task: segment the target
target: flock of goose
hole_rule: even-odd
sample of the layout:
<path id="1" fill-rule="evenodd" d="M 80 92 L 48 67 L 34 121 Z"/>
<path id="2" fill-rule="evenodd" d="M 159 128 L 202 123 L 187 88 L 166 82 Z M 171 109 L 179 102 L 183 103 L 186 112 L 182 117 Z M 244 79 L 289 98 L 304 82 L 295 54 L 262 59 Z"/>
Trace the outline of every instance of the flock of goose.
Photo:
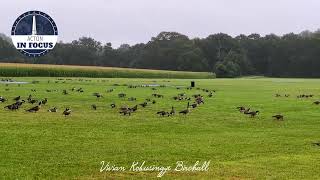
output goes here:
<path id="1" fill-rule="evenodd" d="M 44 108 L 41 108 L 48 103 L 48 98 L 40 99 L 35 99 L 31 94 L 24 100 L 20 95 L 12 99 L 14 102 L 3 107 L 6 109 L 13 111 L 19 110 L 23 105 L 23 104 L 28 103 L 34 105 L 34 106 L 28 109 L 25 109 L 26 112 L 37 112 Z M 163 99 L 165 95 L 154 93 L 150 96 L 154 99 L 146 98 L 144 102 L 136 104 L 132 108 L 127 105 L 116 105 L 115 103 L 111 103 L 110 106 L 113 109 L 119 107 L 119 114 L 124 115 L 130 115 L 136 112 L 140 108 L 144 108 L 150 105 L 158 103 L 156 99 Z M 181 110 L 176 112 L 180 114 L 185 115 L 191 113 L 190 108 L 194 109 L 203 104 L 204 104 L 204 96 L 200 94 L 195 94 L 191 97 L 188 97 L 186 93 L 180 93 L 177 95 L 172 97 L 172 100 L 177 101 L 187 101 L 186 109 Z M 156 112 L 155 114 L 164 117 L 174 116 L 176 113 L 175 107 L 172 105 L 170 110 L 161 110 Z M 62 90 L 62 95 L 70 95 L 70 91 L 82 93 L 84 92 L 84 88 L 77 88 L 73 87 L 72 89 L 66 89 Z M 127 94 L 123 93 L 117 94 L 118 98 L 129 101 L 137 101 L 137 98 L 133 97 L 127 98 Z M 201 90 L 205 93 L 207 93 L 207 97 L 213 97 L 214 89 L 213 91 L 206 89 L 195 88 L 198 90 Z M 62 113 L 65 117 L 71 115 L 72 110 L 70 108 L 66 108 Z M 52 107 L 46 111 L 54 113 L 58 112 L 58 107 Z M 105 97 L 100 93 L 96 93 L 91 94 L 95 97 L 99 99 Z M 127 85 L 125 84 L 128 88 L 149 87 L 148 85 L 141 86 L 131 85 Z M 0 96 L 0 103 L 5 103 L 9 101 L 6 97 Z M 97 110 L 98 108 L 97 104 L 92 104 L 91 107 L 92 110 Z M 107 89 L 106 92 L 111 94 L 116 89 Z M 46 92 L 58 92 L 58 90 L 51 90 L 47 89 Z M 36 93 L 38 91 L 35 89 L 31 89 L 32 93 Z M 153 87 L 151 88 L 153 91 L 157 91 L 157 88 Z M 188 87 L 185 89 L 190 90 L 195 89 L 191 87 Z M 176 87 L 177 90 L 181 90 L 183 87 Z M 113 86 L 121 86 L 118 84 L 113 84 Z M 167 86 L 161 85 L 160 88 L 163 88 Z M 193 99 L 195 101 L 190 104 Z M 54 82 L 58 84 L 58 81 Z"/>

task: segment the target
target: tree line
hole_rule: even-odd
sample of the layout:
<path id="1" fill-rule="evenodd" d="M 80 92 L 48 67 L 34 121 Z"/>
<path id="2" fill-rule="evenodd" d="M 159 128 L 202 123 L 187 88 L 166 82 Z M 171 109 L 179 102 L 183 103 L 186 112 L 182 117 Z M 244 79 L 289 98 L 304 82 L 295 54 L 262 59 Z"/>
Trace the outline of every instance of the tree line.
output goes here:
<path id="1" fill-rule="evenodd" d="M 298 34 L 291 33 L 280 36 L 273 34 L 262 36 L 258 34 L 245 35 L 241 35 L 234 37 L 222 33 L 214 34 L 202 39 L 198 38 L 191 39 L 187 36 L 176 32 L 162 32 L 147 43 L 142 43 L 134 45 L 123 44 L 118 48 L 113 48 L 111 43 L 104 44 L 89 37 L 82 37 L 69 43 L 58 42 L 54 49 L 45 56 L 38 58 L 29 58 L 22 55 L 15 49 L 9 39 L 3 35 L 0 36 L 0 62 L 7 62 L 31 63 L 44 64 L 80 65 L 120 67 L 186 71 L 195 71 L 212 72 L 216 73 L 217 77 L 235 77 L 251 75 L 261 75 L 273 77 L 320 77 L 320 31 L 311 32 L 305 31 Z"/>

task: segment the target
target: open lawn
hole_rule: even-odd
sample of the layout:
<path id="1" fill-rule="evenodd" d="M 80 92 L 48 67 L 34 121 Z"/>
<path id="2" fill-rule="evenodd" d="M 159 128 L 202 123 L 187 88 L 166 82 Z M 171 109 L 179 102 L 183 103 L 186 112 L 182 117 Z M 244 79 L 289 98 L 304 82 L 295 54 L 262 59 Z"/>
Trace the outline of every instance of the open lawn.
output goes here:
<path id="1" fill-rule="evenodd" d="M 169 171 L 162 177 L 166 179 L 283 179 L 319 179 L 320 159 L 320 146 L 311 144 L 320 141 L 320 106 L 312 103 L 320 98 L 320 79 L 290 79 L 256 78 L 195 80 L 197 89 L 187 90 L 191 80 L 161 79 L 117 79 L 61 78 L 33 78 L 14 78 L 14 80 L 31 82 L 35 80 L 40 83 L 0 85 L 0 95 L 9 100 L 0 104 L 0 177 L 7 179 L 63 179 L 144 178 L 148 179 L 157 178 L 158 172 L 100 172 L 101 160 L 129 169 L 133 161 L 141 162 L 146 161 L 146 165 L 170 166 L 174 168 L 177 161 L 182 161 L 190 166 L 197 161 L 210 161 L 209 171 L 199 172 L 183 172 Z M 25 103 L 18 111 L 10 111 L 2 107 L 14 103 L 14 98 L 20 95 L 25 101 L 30 93 L 36 100 L 48 98 L 48 102 L 36 114 L 24 111 L 36 105 Z M 188 100 L 176 101 L 171 98 L 179 93 L 186 93 L 187 97 L 197 94 L 203 95 L 205 103 L 194 109 L 187 115 L 178 115 L 179 111 L 186 109 Z M 149 103 L 145 109 L 139 106 L 137 111 L 128 116 L 119 115 L 119 107 L 126 105 L 130 107 L 144 102 L 146 98 L 156 100 L 156 104 Z M 236 110 L 237 106 L 244 106 L 261 112 L 254 119 Z M 178 113 L 170 117 L 161 117 L 155 113 L 162 110 L 170 111 L 173 105 Z M 125 85 L 159 84 L 167 87 L 157 87 L 155 91 L 150 87 L 129 88 Z M 277 121 L 271 117 L 276 114 L 284 114 L 284 121 Z M 72 110 L 71 116 L 64 117 L 62 113 L 66 107 Z M 202 89 L 216 90 L 211 98 Z M 46 110 L 55 106 L 59 108 L 57 113 L 51 113 Z M 296 98 L 301 94 L 314 94 L 311 98 Z M 155 93 L 164 95 L 164 98 L 156 98 L 151 95 Z M 126 93 L 126 98 L 119 98 L 118 93 Z M 104 97 L 98 98 L 91 94 L 100 93 Z M 83 88 L 83 93 L 70 90 Z M 118 106 L 113 109 L 109 106 L 113 102 Z M 131 97 L 135 97 L 138 101 L 127 101 Z M 92 103 L 97 106 L 97 111 L 91 108 Z M 63 90 L 67 90 L 68 95 L 63 95 Z M 107 89 L 115 89 L 108 94 Z M 282 97 L 274 97 L 278 93 Z M 179 90 L 176 86 L 183 86 Z M 290 97 L 283 96 L 288 93 Z"/>

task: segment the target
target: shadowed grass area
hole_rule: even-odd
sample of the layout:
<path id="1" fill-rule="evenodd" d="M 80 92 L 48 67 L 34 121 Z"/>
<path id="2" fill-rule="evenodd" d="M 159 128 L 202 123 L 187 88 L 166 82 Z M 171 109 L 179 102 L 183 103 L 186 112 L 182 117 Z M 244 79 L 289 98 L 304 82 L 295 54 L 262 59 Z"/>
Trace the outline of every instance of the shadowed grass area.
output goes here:
<path id="1" fill-rule="evenodd" d="M 174 86 L 188 87 L 190 80 L 136 79 L 95 79 L 63 78 L 59 80 L 55 78 L 17 78 L 14 80 L 31 82 L 37 80 L 38 84 L 8 85 L 0 84 L 0 95 L 10 100 L 0 104 L 0 176 L 9 179 L 69 179 L 73 178 L 80 179 L 129 178 L 138 179 L 142 178 L 155 179 L 158 172 L 100 172 L 100 162 L 104 161 L 129 168 L 134 161 L 146 161 L 146 165 L 172 166 L 174 169 L 176 161 L 183 161 L 190 165 L 198 161 L 210 161 L 209 172 L 179 172 L 171 171 L 163 175 L 165 179 L 280 179 L 319 179 L 320 148 L 311 143 L 320 141 L 320 107 L 311 103 L 320 99 L 320 80 L 256 78 L 196 80 L 196 86 L 217 91 L 212 98 L 207 97 L 208 93 L 196 89 L 190 90 L 183 88 L 179 90 Z M 185 109 L 187 101 L 174 101 L 172 97 L 183 92 L 188 96 L 201 93 L 205 98 L 205 103 L 186 116 L 178 115 L 166 118 L 159 117 L 155 113 L 161 110 L 169 110 L 173 105 L 177 111 Z M 33 106 L 26 103 L 20 110 L 13 112 L 3 109 L 5 105 L 13 103 L 13 98 L 19 95 L 26 99 L 30 93 L 37 99 L 48 98 L 48 103 L 38 113 L 28 113 L 23 110 Z M 155 99 L 156 104 L 148 106 L 144 109 L 139 107 L 138 111 L 130 116 L 120 116 L 117 109 L 111 109 L 110 105 L 113 101 L 119 106 L 126 104 L 130 106 L 144 102 L 145 98 Z M 251 118 L 237 111 L 236 106 L 245 106 L 261 112 L 256 118 Z M 123 84 L 131 85 L 152 84 L 166 85 L 165 89 L 157 86 L 155 91 L 148 87 L 129 88 Z M 72 108 L 72 115 L 68 117 L 62 116 L 62 110 L 67 107 Z M 273 120 L 271 116 L 279 113 L 285 116 L 284 122 Z M 296 99 L 298 94 L 314 94 L 314 98 L 304 99 Z M 46 110 L 56 105 L 59 109 L 59 113 L 50 113 Z M 154 93 L 163 94 L 164 98 L 156 99 L 150 96 Z M 290 94 L 289 98 L 282 97 L 276 98 L 275 93 Z M 83 93 L 70 91 L 73 87 L 85 89 Z M 91 94 L 97 92 L 103 94 L 104 98 L 98 99 Z M 127 93 L 127 98 L 119 99 L 117 93 Z M 138 102 L 128 102 L 128 97 L 136 97 Z M 92 104 L 97 104 L 97 111 L 90 109 Z M 61 95 L 64 89 L 68 91 L 69 95 Z M 111 93 L 107 93 L 106 89 L 116 89 Z M 45 90 L 57 90 L 49 93 Z M 30 92 L 34 88 L 37 92 Z"/>

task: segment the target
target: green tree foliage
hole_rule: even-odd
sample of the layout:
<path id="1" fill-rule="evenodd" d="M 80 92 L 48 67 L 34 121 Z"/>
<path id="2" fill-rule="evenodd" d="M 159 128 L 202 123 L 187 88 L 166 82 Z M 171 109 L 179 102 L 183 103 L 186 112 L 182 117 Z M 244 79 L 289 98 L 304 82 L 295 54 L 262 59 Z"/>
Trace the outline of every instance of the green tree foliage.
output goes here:
<path id="1" fill-rule="evenodd" d="M 206 38 L 202 39 L 197 38 L 191 39 L 181 33 L 173 32 L 162 32 L 145 44 L 144 43 L 133 45 L 124 44 L 117 48 L 113 48 L 111 43 L 104 44 L 89 37 L 83 37 L 70 43 L 59 42 L 54 49 L 47 55 L 43 57 L 34 59 L 25 57 L 18 52 L 13 46 L 8 37 L 0 33 L 0 61 L 5 62 L 15 62 L 76 65 L 85 65 L 123 67 L 155 69 L 187 71 L 192 71 L 215 72 L 218 77 L 235 77 L 249 75 L 262 75 L 274 77 L 320 77 L 320 60 L 320 30 L 314 32 L 304 31 L 299 34 L 290 33 L 282 36 L 270 34 L 263 37 L 255 33 L 247 36 L 242 34 L 236 37 L 232 37 L 226 34 L 221 33 L 210 35 Z"/>

